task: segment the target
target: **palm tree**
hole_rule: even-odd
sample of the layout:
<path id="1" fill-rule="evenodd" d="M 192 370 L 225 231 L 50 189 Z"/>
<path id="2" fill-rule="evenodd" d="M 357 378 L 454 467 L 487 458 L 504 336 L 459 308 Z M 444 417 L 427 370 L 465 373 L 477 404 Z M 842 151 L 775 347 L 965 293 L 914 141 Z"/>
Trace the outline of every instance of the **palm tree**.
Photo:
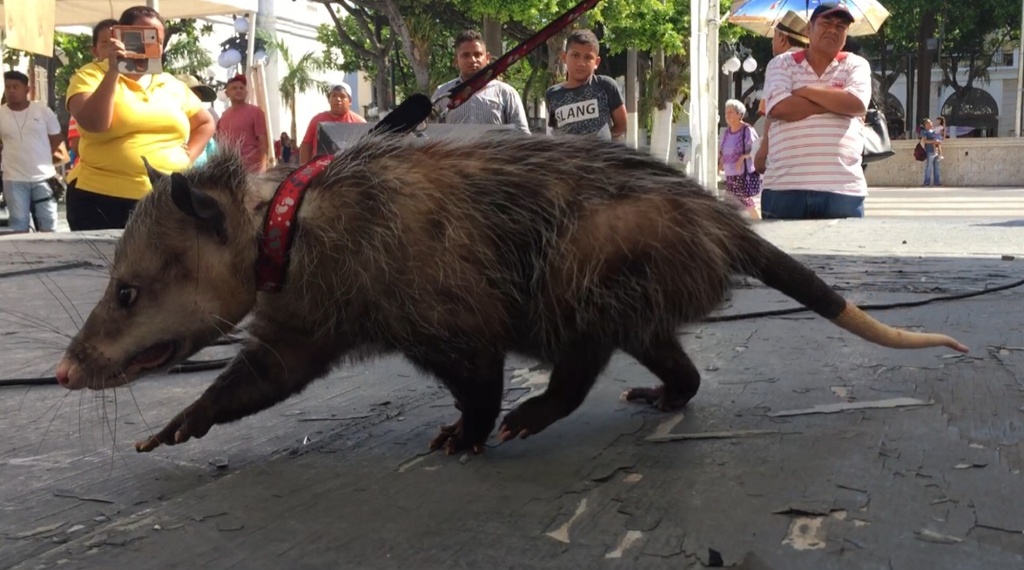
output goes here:
<path id="1" fill-rule="evenodd" d="M 278 38 L 268 44 L 270 51 L 269 56 L 273 56 L 274 52 L 279 52 L 288 72 L 281 79 L 279 83 L 279 91 L 283 102 L 291 111 L 291 120 L 290 135 L 293 140 L 297 140 L 296 98 L 298 94 L 314 89 L 318 89 L 326 94 L 328 86 L 326 82 L 315 78 L 313 74 L 324 69 L 324 61 L 312 52 L 308 52 L 296 61 L 293 60 L 287 46 Z"/>

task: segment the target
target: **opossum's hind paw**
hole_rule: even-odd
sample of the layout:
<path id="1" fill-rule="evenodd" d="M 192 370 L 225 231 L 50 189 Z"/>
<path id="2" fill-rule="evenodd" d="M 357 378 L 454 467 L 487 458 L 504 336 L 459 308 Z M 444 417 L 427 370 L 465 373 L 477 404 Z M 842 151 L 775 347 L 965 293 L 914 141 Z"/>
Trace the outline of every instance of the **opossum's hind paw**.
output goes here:
<path id="1" fill-rule="evenodd" d="M 468 442 L 463 431 L 463 417 L 460 416 L 459 420 L 454 424 L 440 427 L 438 436 L 432 439 L 429 446 L 432 451 L 444 448 L 446 455 L 453 455 L 465 451 L 471 451 L 475 454 L 483 454 L 485 447 L 483 442 L 473 443 Z"/>
<path id="2" fill-rule="evenodd" d="M 654 407 L 662 411 L 670 411 L 677 410 L 684 407 L 692 398 L 693 394 L 686 395 L 684 394 L 666 394 L 665 386 L 661 385 L 653 388 L 644 387 L 636 388 L 631 388 L 624 392 L 623 396 L 626 401 L 634 401 L 641 400 Z"/>

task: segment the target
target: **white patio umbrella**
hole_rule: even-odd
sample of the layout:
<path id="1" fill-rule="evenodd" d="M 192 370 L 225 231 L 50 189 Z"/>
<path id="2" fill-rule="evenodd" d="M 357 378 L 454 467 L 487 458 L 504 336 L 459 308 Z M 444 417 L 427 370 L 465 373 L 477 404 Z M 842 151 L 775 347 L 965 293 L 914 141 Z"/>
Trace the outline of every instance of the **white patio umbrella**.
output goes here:
<path id="1" fill-rule="evenodd" d="M 822 2 L 818 0 L 734 0 L 725 21 L 766 36 L 788 10 L 792 10 L 808 21 L 812 13 Z M 848 31 L 848 35 L 853 36 L 871 35 L 877 32 L 891 13 L 877 0 L 844 0 L 838 3 L 846 6 L 854 17 L 854 22 Z"/>

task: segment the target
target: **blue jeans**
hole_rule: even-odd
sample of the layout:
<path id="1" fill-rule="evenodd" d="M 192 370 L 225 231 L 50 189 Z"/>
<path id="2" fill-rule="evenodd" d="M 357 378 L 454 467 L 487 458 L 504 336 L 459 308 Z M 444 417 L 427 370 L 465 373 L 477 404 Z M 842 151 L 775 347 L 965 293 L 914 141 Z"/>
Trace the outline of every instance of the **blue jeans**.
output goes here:
<path id="1" fill-rule="evenodd" d="M 930 186 L 934 181 L 934 186 L 940 186 L 940 168 L 937 153 L 927 155 L 924 167 L 924 179 L 923 186 Z"/>
<path id="2" fill-rule="evenodd" d="M 763 189 L 761 199 L 762 219 L 815 219 L 860 218 L 864 216 L 864 196 L 852 196 L 830 192 L 805 190 L 779 190 Z"/>
<path id="3" fill-rule="evenodd" d="M 9 228 L 16 232 L 27 232 L 29 228 L 31 213 L 34 208 L 37 225 L 36 231 L 52 231 L 56 230 L 57 212 L 57 203 L 49 186 L 46 181 L 34 182 L 24 182 L 3 180 L 3 189 L 9 215 Z"/>

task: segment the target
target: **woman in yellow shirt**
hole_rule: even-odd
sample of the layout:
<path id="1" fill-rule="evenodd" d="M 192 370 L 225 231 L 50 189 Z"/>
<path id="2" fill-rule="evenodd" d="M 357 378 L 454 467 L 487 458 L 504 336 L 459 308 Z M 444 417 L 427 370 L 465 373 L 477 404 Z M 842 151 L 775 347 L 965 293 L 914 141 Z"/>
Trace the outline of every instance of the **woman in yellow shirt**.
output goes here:
<path id="1" fill-rule="evenodd" d="M 143 156 L 156 170 L 167 173 L 185 170 L 201 154 L 216 128 L 213 117 L 190 88 L 170 74 L 120 74 L 117 68 L 117 58 L 124 55 L 124 45 L 112 37 L 108 60 L 88 64 L 77 71 L 70 83 L 66 98 L 67 108 L 78 123 L 81 138 L 79 144 L 80 160 L 68 176 L 67 217 L 71 231 L 123 228 L 135 204 L 151 190 Z M 119 19 L 119 25 L 152 26 L 158 28 L 158 40 L 162 47 L 164 38 L 164 20 L 156 11 L 144 5 L 126 9 Z"/>

